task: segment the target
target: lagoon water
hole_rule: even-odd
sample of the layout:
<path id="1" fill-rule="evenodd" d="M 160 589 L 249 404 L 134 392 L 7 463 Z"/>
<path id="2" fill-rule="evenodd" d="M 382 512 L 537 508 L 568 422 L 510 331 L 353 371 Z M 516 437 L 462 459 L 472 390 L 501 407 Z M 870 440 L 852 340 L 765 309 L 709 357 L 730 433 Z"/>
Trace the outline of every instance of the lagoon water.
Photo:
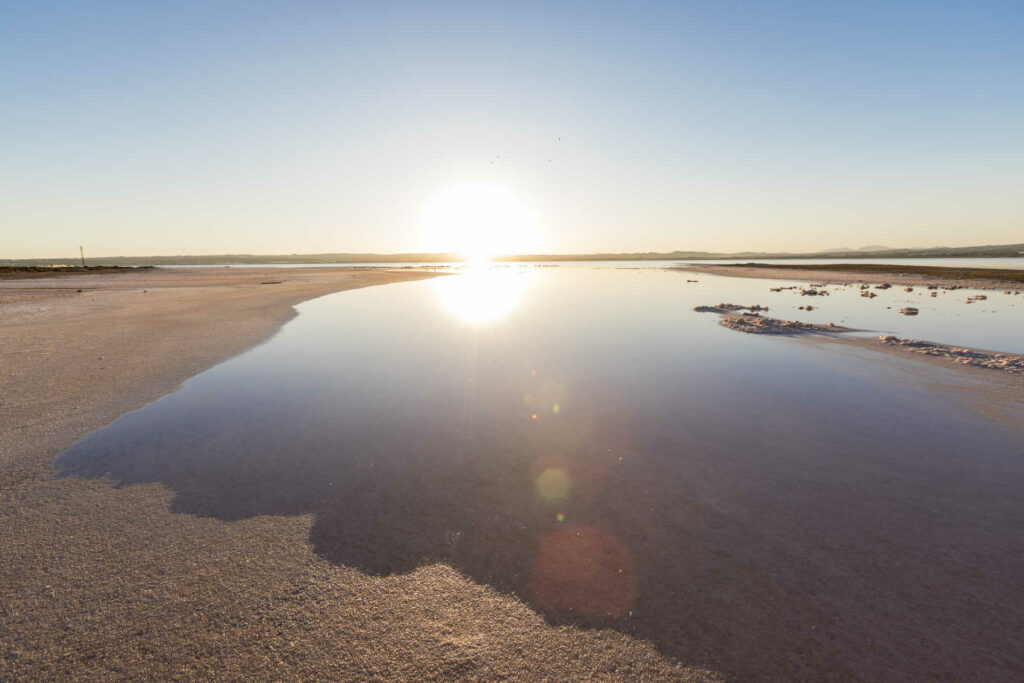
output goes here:
<path id="1" fill-rule="evenodd" d="M 1002 679 L 1024 670 L 1018 636 L 1024 617 L 1024 439 L 1013 423 L 973 410 L 957 391 L 939 391 L 915 363 L 799 339 L 746 335 L 717 326 L 717 316 L 692 312 L 693 306 L 723 302 L 769 305 L 771 316 L 845 325 L 937 341 L 1024 353 L 1024 299 L 990 291 L 988 302 L 964 305 L 965 289 L 929 297 L 893 288 L 868 301 L 852 287 L 823 297 L 802 297 L 790 290 L 770 294 L 771 281 L 723 278 L 651 269 L 511 266 L 334 294 L 299 305 L 299 315 L 268 342 L 191 379 L 180 390 L 84 438 L 57 459 L 60 476 L 106 477 L 117 486 L 156 481 L 175 492 L 172 511 L 235 520 L 261 515 L 313 515 L 311 542 L 327 560 L 384 576 L 444 561 L 474 580 L 517 596 L 552 621 L 615 628 L 649 640 L 670 657 L 739 677 Z M 914 319 L 897 314 L 905 299 L 922 310 Z"/>

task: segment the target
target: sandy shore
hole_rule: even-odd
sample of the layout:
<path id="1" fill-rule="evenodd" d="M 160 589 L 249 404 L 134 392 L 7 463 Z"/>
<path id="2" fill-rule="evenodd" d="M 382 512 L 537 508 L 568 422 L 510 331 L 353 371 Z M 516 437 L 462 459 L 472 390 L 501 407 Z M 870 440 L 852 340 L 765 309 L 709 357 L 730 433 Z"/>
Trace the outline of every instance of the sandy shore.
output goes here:
<path id="1" fill-rule="evenodd" d="M 931 275 L 868 273 L 860 272 L 842 272 L 830 270 L 807 270 L 782 267 L 752 267 L 721 265 L 689 265 L 673 267 L 677 270 L 723 276 L 794 281 L 806 283 L 845 284 L 878 284 L 886 282 L 902 286 L 925 286 L 931 284 L 936 284 L 942 287 L 953 287 L 1000 290 L 1024 290 L 1024 285 L 1019 282 L 1008 282 L 996 279 L 984 279 L 948 278 Z"/>
<path id="2" fill-rule="evenodd" d="M 233 523 L 167 511 L 173 492 L 156 484 L 116 490 L 102 480 L 52 479 L 51 459 L 83 435 L 175 389 L 183 380 L 270 337 L 294 312 L 292 304 L 335 291 L 429 277 L 418 271 L 253 268 L 249 269 L 183 269 L 0 282 L 0 370 L 4 387 L 0 420 L 0 521 L 5 534 L 0 561 L 0 679 L 241 678 L 419 679 L 444 677 L 713 679 L 712 675 L 667 661 L 649 645 L 610 630 L 552 626 L 527 606 L 438 564 L 403 575 L 376 577 L 323 560 L 310 547 L 311 517 L 261 517 Z"/>

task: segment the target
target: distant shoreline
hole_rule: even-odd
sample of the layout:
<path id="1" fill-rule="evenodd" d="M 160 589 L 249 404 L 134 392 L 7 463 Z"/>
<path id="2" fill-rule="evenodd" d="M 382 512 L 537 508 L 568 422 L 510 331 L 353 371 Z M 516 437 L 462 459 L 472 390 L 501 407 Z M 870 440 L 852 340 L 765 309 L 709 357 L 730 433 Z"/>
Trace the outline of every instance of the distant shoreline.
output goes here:
<path id="1" fill-rule="evenodd" d="M 529 254 L 496 256 L 492 260 L 499 262 L 578 261 L 738 260 L 807 259 L 851 259 L 861 261 L 870 259 L 985 258 L 1024 258 L 1024 243 L 1007 245 L 990 245 L 963 247 L 940 247 L 920 249 L 882 249 L 874 251 L 826 251 L 806 253 L 738 251 L 734 253 L 694 251 L 557 254 Z M 369 264 L 404 263 L 464 263 L 466 259 L 458 253 L 355 253 L 338 252 L 311 254 L 233 254 L 142 256 L 107 256 L 86 258 L 91 265 L 266 265 L 273 264 L 280 265 L 362 263 Z M 0 266 L 81 265 L 80 256 L 66 258 L 0 259 Z"/>

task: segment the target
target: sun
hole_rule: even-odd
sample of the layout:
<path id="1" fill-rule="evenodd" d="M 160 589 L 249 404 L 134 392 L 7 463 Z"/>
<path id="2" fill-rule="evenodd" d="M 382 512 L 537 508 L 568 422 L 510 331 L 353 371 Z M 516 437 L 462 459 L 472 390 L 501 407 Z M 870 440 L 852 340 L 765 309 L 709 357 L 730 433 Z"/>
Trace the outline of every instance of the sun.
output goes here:
<path id="1" fill-rule="evenodd" d="M 471 262 L 481 263 L 500 255 L 529 253 L 536 248 L 538 237 L 537 218 L 524 201 L 505 186 L 482 181 L 468 181 L 448 188 L 437 195 L 425 208 L 422 218 L 422 228 L 425 241 L 430 251 L 460 254 Z"/>

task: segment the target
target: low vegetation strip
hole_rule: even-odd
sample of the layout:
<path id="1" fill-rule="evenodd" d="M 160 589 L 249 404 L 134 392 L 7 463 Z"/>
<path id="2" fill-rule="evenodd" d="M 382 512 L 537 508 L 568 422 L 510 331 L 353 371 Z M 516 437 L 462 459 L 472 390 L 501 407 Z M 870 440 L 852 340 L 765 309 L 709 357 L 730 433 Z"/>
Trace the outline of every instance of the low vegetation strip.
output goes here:
<path id="1" fill-rule="evenodd" d="M 993 280 L 1011 282 L 1024 282 L 1024 270 L 985 268 L 971 268 L 883 264 L 779 264 L 751 262 L 742 264 L 714 264 L 718 268 L 754 268 L 855 273 L 930 276 L 954 279 L 968 279 Z"/>
<path id="2" fill-rule="evenodd" d="M 124 273 L 152 269 L 152 266 L 138 266 L 134 267 L 124 266 L 0 266 L 0 279 L 9 279 L 32 278 L 66 275 L 93 274 L 107 274 Z"/>

